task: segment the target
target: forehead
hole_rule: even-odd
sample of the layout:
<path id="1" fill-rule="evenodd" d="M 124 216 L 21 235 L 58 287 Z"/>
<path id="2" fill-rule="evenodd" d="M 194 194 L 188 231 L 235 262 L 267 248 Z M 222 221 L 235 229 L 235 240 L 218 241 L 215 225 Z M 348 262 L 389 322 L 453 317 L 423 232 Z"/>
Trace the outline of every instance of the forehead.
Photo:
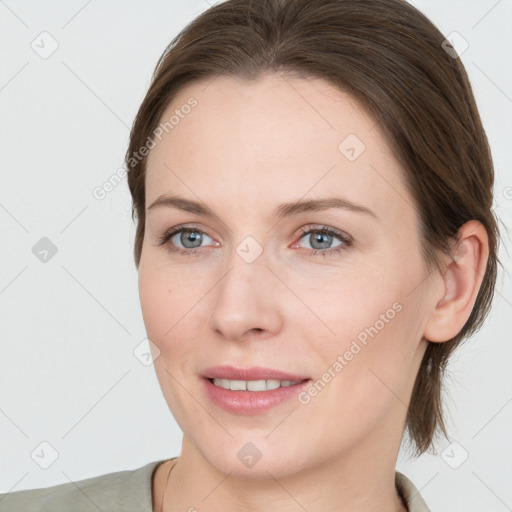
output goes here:
<path id="1" fill-rule="evenodd" d="M 146 183 L 146 205 L 163 193 L 190 195 L 191 188 L 197 196 L 209 204 L 217 198 L 227 199 L 241 207 L 249 202 L 258 207 L 257 198 L 264 198 L 266 202 L 298 199 L 306 195 L 325 196 L 339 190 L 348 198 L 371 205 L 376 210 L 390 209 L 401 216 L 413 206 L 404 184 L 403 173 L 376 121 L 352 96 L 326 81 L 315 78 L 292 78 L 277 74 L 267 74 L 252 82 L 229 77 L 220 77 L 190 84 L 175 97 L 161 118 L 161 125 L 173 117 L 172 127 L 165 130 L 148 157 Z"/>

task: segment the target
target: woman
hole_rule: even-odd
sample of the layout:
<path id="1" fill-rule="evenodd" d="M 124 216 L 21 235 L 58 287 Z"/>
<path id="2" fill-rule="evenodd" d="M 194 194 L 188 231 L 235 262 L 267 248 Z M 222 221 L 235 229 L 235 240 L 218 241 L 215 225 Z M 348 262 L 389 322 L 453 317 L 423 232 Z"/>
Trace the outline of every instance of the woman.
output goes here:
<path id="1" fill-rule="evenodd" d="M 170 409 L 184 434 L 180 456 L 135 469 L 45 489 L 19 492 L 2 497 L 7 510 L 166 510 L 266 510 L 275 504 L 284 510 L 333 511 L 426 511 L 430 510 L 411 480 L 394 469 L 404 432 L 418 456 L 432 447 L 437 431 L 446 435 L 441 403 L 442 373 L 454 349 L 481 325 L 491 305 L 497 270 L 498 229 L 492 209 L 493 168 L 487 141 L 464 68 L 444 36 L 417 9 L 400 0 L 228 0 L 207 10 L 184 29 L 163 54 L 132 128 L 126 162 L 137 225 L 134 255 L 138 270 L 141 306 L 159 382 Z"/>

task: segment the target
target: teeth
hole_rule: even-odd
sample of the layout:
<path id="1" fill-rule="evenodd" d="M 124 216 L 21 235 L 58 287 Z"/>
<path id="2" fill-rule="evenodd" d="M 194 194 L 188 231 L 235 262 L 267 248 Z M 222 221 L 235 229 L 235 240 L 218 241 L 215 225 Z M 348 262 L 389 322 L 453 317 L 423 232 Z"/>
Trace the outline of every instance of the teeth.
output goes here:
<path id="1" fill-rule="evenodd" d="M 238 380 L 232 380 L 216 378 L 212 380 L 214 384 L 225 389 L 236 391 L 265 391 L 279 388 L 280 387 L 288 387 L 299 383 L 302 381 L 295 381 L 285 380 L 281 381 L 273 379 L 248 381 Z"/>
<path id="2" fill-rule="evenodd" d="M 245 381 L 237 380 L 231 380 L 233 381 L 228 381 L 231 390 L 246 390 L 246 383 Z"/>

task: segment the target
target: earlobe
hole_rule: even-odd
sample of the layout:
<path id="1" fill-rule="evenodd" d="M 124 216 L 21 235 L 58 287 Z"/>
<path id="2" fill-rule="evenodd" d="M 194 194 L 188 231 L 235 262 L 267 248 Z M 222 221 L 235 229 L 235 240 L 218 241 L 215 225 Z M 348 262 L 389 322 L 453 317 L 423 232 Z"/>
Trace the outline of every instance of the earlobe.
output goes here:
<path id="1" fill-rule="evenodd" d="M 432 297 L 433 301 L 433 306 L 424 330 L 424 338 L 433 342 L 441 342 L 450 340 L 460 332 L 470 315 L 477 297 L 485 272 L 488 256 L 488 238 L 484 226 L 476 220 L 470 220 L 460 228 L 458 241 L 453 243 L 452 251 L 443 275 L 438 277 L 443 280 L 440 287 L 443 291 L 441 298 Z"/>

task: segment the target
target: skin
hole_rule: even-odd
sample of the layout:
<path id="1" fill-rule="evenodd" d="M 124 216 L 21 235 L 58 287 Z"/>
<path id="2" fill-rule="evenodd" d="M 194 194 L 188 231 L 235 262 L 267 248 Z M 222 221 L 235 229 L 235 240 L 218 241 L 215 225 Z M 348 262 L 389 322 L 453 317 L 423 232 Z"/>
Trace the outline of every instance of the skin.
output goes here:
<path id="1" fill-rule="evenodd" d="M 459 332 L 471 312 L 485 269 L 488 252 L 486 231 L 480 223 L 471 220 L 460 229 L 461 241 L 454 249 L 455 261 L 446 256 L 446 271 L 427 274 L 420 252 L 417 211 L 403 181 L 403 172 L 373 118 L 351 97 L 324 80 L 291 78 L 270 74 L 251 82 L 224 77 L 189 85 L 170 103 L 163 120 L 193 96 L 199 104 L 150 151 L 147 164 L 146 207 L 164 193 L 202 202 L 216 213 L 218 220 L 164 206 L 147 209 L 145 235 L 139 269 L 139 290 L 144 322 L 152 347 L 156 372 L 165 400 L 183 432 L 182 450 L 165 491 L 164 510 L 267 511 L 269 502 L 282 511 L 405 511 L 395 488 L 395 467 L 414 381 L 428 341 L 443 342 Z M 307 405 L 292 399 L 263 414 L 249 417 L 226 412 L 208 400 L 199 375 L 206 367 L 222 364 L 271 367 L 320 379 L 364 328 L 371 326 L 397 302 L 402 308 Z M 277 222 L 270 214 L 280 203 L 339 195 L 372 210 L 377 217 L 343 209 L 303 212 Z M 198 254 L 183 255 L 158 245 L 158 237 L 177 224 L 191 224 L 205 234 Z M 327 225 L 351 236 L 354 242 L 338 254 L 331 251 L 342 242 L 335 236 L 321 250 L 332 255 L 310 254 L 316 239 L 310 234 L 301 234 L 300 228 L 320 229 Z M 352 162 L 337 148 L 348 134 L 355 134 L 367 148 Z M 257 241 L 264 252 L 250 264 L 238 255 L 235 249 L 249 235 Z M 159 510 L 171 462 L 158 467 L 153 482 L 154 509 Z M 263 456 L 251 469 L 242 464 L 236 454 L 248 442 L 252 442 Z M 177 234 L 174 247 L 187 251 Z"/>

